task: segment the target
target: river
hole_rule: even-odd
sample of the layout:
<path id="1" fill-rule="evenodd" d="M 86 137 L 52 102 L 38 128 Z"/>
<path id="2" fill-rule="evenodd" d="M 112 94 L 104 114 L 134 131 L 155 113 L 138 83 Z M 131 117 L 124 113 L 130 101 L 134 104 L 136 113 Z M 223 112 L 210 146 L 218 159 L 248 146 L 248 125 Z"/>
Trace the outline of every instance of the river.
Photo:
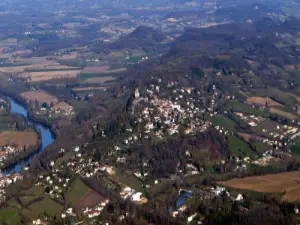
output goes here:
<path id="1" fill-rule="evenodd" d="M 40 123 L 36 122 L 32 120 L 28 117 L 28 110 L 20 104 L 13 99 L 12 98 L 8 98 L 10 102 L 10 112 L 13 113 L 22 115 L 22 116 L 35 126 L 41 137 L 41 144 L 39 148 L 27 157 L 13 164 L 7 168 L 3 170 L 2 169 L 2 174 L 5 175 L 15 173 L 20 171 L 27 165 L 32 161 L 33 157 L 42 151 L 48 146 L 54 142 L 55 138 L 55 137 L 49 126 L 46 126 Z"/>

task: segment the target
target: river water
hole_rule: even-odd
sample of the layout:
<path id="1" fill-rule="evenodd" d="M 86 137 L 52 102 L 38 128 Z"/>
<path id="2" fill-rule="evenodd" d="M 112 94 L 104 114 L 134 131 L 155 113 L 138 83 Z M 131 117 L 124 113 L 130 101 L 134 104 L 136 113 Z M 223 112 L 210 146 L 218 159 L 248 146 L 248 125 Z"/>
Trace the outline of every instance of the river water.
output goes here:
<path id="1" fill-rule="evenodd" d="M 17 102 L 11 98 L 9 98 L 10 103 L 11 107 L 9 112 L 14 113 L 21 115 L 36 127 L 37 131 L 40 133 L 41 139 L 41 146 L 35 151 L 27 157 L 19 161 L 5 169 L 1 171 L 3 175 L 6 175 L 18 172 L 20 171 L 27 165 L 32 161 L 33 157 L 42 151 L 48 146 L 54 142 L 55 138 L 54 134 L 53 133 L 49 127 L 42 124 L 34 121 L 29 118 L 27 109 Z"/>

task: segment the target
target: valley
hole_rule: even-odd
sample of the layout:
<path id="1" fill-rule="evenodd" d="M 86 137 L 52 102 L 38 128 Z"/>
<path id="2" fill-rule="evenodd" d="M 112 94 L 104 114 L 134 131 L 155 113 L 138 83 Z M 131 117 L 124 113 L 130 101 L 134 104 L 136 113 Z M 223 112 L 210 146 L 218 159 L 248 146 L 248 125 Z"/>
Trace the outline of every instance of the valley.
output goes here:
<path id="1" fill-rule="evenodd" d="M 56 1 L 52 3 L 45 1 L 16 0 L 0 4 L 0 138 L 2 175 L 0 179 L 0 224 L 64 224 L 165 225 L 201 224 L 206 225 L 299 224 L 299 197 L 300 111 L 300 77 L 299 62 L 300 19 L 296 9 L 300 5 L 293 1 L 251 1 L 246 3 L 238 0 L 226 1 L 136 1 L 132 0 L 110 1 Z"/>

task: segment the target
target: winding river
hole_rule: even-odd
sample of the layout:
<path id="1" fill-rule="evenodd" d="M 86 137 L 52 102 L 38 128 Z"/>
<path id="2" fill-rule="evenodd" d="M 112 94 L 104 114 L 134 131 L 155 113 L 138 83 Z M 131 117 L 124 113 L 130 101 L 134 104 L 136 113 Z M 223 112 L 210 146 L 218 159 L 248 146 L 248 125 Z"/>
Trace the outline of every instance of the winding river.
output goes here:
<path id="1" fill-rule="evenodd" d="M 3 175 L 6 175 L 18 172 L 20 171 L 27 165 L 32 161 L 33 157 L 42 151 L 48 146 L 54 142 L 55 138 L 54 134 L 53 133 L 49 127 L 42 124 L 34 121 L 29 118 L 27 109 L 13 99 L 12 98 L 8 98 L 10 102 L 11 107 L 10 108 L 10 112 L 13 113 L 19 114 L 21 115 L 31 123 L 34 124 L 38 132 L 40 133 L 41 137 L 41 144 L 39 148 L 27 157 L 19 161 L 5 169 L 1 171 Z"/>

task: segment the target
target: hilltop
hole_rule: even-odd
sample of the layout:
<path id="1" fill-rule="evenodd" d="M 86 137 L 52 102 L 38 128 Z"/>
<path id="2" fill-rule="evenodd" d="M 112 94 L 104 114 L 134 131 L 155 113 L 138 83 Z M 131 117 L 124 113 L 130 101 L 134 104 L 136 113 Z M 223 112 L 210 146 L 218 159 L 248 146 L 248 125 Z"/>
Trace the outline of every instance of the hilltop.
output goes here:
<path id="1" fill-rule="evenodd" d="M 162 43 L 165 39 L 164 35 L 159 31 L 153 28 L 144 26 L 139 26 L 141 27 L 136 28 L 133 32 L 120 38 L 116 41 L 112 43 L 106 44 L 102 44 L 101 46 L 97 46 L 92 50 L 96 52 L 98 51 L 105 50 L 107 51 L 129 49 L 133 50 L 137 49 L 142 50 L 146 52 L 150 52 L 156 50 Z"/>

